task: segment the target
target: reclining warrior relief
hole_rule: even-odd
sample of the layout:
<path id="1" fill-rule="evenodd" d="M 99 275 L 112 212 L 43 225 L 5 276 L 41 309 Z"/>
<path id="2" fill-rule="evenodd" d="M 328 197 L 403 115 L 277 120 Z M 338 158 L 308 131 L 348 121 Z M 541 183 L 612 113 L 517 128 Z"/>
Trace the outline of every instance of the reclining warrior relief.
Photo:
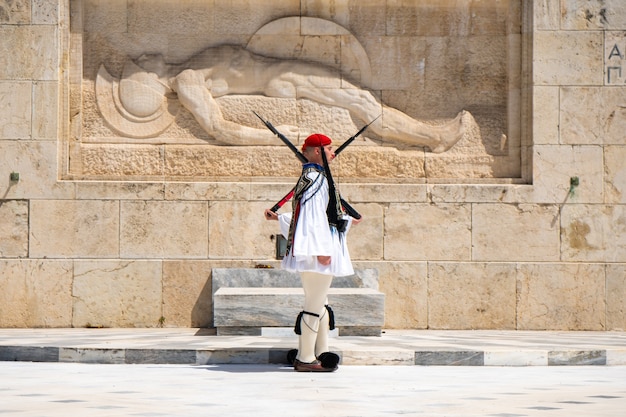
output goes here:
<path id="1" fill-rule="evenodd" d="M 116 133 L 133 138 L 157 137 L 174 121 L 180 104 L 187 109 L 203 129 L 220 143 L 226 145 L 276 145 L 276 137 L 266 129 L 244 125 L 226 119 L 216 99 L 228 95 L 257 95 L 275 98 L 306 99 L 328 106 L 343 108 L 353 117 L 366 124 L 383 115 L 368 128 L 386 142 L 426 148 L 435 153 L 445 152 L 460 140 L 472 119 L 472 115 L 465 111 L 443 124 L 433 125 L 419 121 L 396 109 L 385 105 L 369 91 L 347 80 L 335 69 L 316 63 L 300 60 L 283 60 L 255 54 L 240 46 L 224 45 L 207 49 L 183 63 L 168 64 L 161 55 L 144 55 L 125 64 L 121 80 L 115 80 L 102 65 L 96 79 L 96 96 L 99 110 L 107 123 Z M 276 128 L 294 139 L 298 134 L 298 126 L 283 125 Z"/>

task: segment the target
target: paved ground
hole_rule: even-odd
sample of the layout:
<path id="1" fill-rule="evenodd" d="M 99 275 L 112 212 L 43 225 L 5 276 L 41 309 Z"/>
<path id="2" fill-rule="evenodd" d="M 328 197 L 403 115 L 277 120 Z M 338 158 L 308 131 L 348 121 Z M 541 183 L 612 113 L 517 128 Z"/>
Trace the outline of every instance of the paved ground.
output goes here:
<path id="1" fill-rule="evenodd" d="M 394 331 L 385 331 L 381 337 L 344 336 L 331 338 L 331 350 L 340 354 L 343 365 L 413 365 L 524 366 L 563 365 L 626 365 L 626 332 L 543 332 L 521 331 Z M 283 364 L 288 350 L 297 346 L 297 339 L 290 328 L 286 333 L 263 336 L 214 336 L 202 329 L 0 329 L 0 361 L 76 362 L 122 364 L 190 364 L 203 365 L 226 364 Z"/>
<path id="2" fill-rule="evenodd" d="M 93 416 L 231 416 L 278 417 L 321 416 L 336 417 L 403 415 L 413 416 L 564 417 L 623 417 L 626 411 L 626 332 L 414 331 L 387 331 L 380 337 L 331 337 L 331 349 L 342 356 L 339 371 L 331 374 L 297 373 L 283 363 L 286 351 L 297 345 L 297 338 L 289 333 L 260 336 L 215 336 L 202 329 L 0 329 L 0 416 L 22 417 Z"/>
<path id="3" fill-rule="evenodd" d="M 411 416 L 570 417 L 622 417 L 626 409 L 626 366 L 502 367 L 341 366 L 337 372 L 330 374 L 304 374 L 280 365 L 101 365 L 97 364 L 0 362 L 0 415 L 20 417 L 115 416 L 223 416 L 288 417 L 311 416 L 377 417 L 395 415 Z"/>

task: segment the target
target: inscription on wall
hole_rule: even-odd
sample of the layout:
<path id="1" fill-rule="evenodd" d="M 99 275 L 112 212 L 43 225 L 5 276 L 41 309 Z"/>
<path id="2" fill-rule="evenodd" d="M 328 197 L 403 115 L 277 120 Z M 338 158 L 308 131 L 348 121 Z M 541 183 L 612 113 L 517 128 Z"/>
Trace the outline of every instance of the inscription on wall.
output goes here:
<path id="1" fill-rule="evenodd" d="M 605 32 L 605 85 L 622 85 L 626 84 L 626 31 L 612 31 L 608 32 Z"/>

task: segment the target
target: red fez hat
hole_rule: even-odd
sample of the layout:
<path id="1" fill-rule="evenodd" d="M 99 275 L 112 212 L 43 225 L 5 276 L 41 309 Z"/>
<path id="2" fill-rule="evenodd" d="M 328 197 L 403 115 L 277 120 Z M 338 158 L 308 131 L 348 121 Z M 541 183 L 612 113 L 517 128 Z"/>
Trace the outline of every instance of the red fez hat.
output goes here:
<path id="1" fill-rule="evenodd" d="M 307 147 L 317 147 L 330 145 L 332 141 L 330 138 L 322 134 L 314 133 L 307 137 L 302 147 L 302 151 L 305 151 Z"/>

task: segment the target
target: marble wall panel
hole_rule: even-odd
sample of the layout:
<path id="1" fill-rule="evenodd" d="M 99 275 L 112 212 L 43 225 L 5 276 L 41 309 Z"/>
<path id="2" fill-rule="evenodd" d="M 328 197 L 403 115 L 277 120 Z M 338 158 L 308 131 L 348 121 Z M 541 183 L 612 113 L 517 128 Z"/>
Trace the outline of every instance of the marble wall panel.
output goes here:
<path id="1" fill-rule="evenodd" d="M 626 29 L 626 4 L 620 0 L 568 0 L 566 1 L 561 1 L 561 29 L 566 30 L 590 30 L 605 29 L 609 30 L 622 29 Z"/>
<path id="2" fill-rule="evenodd" d="M 0 230 L 0 258 L 7 258 L 28 257 L 28 251 L 29 210 L 27 201 L 5 200 L 0 200 Z"/>
<path id="3" fill-rule="evenodd" d="M 72 289 L 73 299 L 73 308 L 72 327 L 159 327 L 162 315 L 162 261 L 86 260 L 74 262 L 74 277 Z"/>
<path id="4" fill-rule="evenodd" d="M 385 328 L 406 329 L 426 329 L 428 325 L 428 267 L 426 262 L 400 262 L 396 263 L 382 262 L 361 262 L 355 261 L 354 268 L 377 268 L 379 279 L 379 291 L 385 294 Z"/>
<path id="5" fill-rule="evenodd" d="M 533 18 L 534 28 L 538 30 L 558 30 L 560 26 L 561 13 L 560 0 L 533 0 Z"/>
<path id="6" fill-rule="evenodd" d="M 548 206 L 527 204 L 516 205 L 502 204 L 473 204 L 472 209 L 472 259 L 476 261 L 556 261 L 560 260 L 559 211 L 557 206 L 553 205 Z"/>
<path id="7" fill-rule="evenodd" d="M 59 9 L 61 6 L 59 0 L 32 0 L 32 24 L 48 24 L 53 25 L 59 23 Z"/>
<path id="8" fill-rule="evenodd" d="M 274 235 L 281 233 L 277 222 L 264 220 L 264 210 L 269 206 L 265 203 L 259 202 L 251 203 L 240 201 L 214 201 L 209 203 L 209 259 L 275 259 L 275 241 Z"/>
<path id="9" fill-rule="evenodd" d="M 42 81 L 34 83 L 33 87 L 32 126 L 32 139 L 39 139 L 56 140 L 58 136 L 58 117 L 59 111 L 57 103 L 58 101 L 58 82 Z"/>
<path id="10" fill-rule="evenodd" d="M 559 87 L 541 86 L 533 88 L 533 100 L 532 133 L 533 144 L 548 144 L 557 145 L 559 142 L 559 124 L 560 108 L 559 103 L 560 91 Z"/>
<path id="11" fill-rule="evenodd" d="M 33 258 L 53 258 L 57 257 L 80 258 L 92 258 L 119 257 L 119 202 L 104 200 L 31 200 L 30 207 L 29 256 Z"/>
<path id="12" fill-rule="evenodd" d="M 470 260 L 471 252 L 471 206 L 463 204 L 391 204 L 385 212 L 385 222 L 384 248 L 385 260 L 389 261 L 398 260 L 431 260 Z"/>
<path id="13" fill-rule="evenodd" d="M 516 329 L 516 265 L 508 263 L 440 263 L 429 263 L 428 272 L 428 323 L 430 329 Z"/>
<path id="14" fill-rule="evenodd" d="M 607 297 L 606 326 L 607 330 L 622 331 L 626 331 L 626 264 L 608 264 L 606 267 L 606 291 Z"/>
<path id="15" fill-rule="evenodd" d="M 626 146 L 605 146 L 604 151 L 605 172 L 604 174 L 605 186 L 604 190 L 605 202 L 611 204 L 626 204 L 626 164 L 623 162 L 626 161 Z"/>
<path id="16" fill-rule="evenodd" d="M 561 143 L 568 144 L 626 144 L 626 87 L 602 88 L 592 87 L 588 88 L 580 87 L 561 87 L 561 105 L 560 130 Z M 581 111 L 582 107 L 586 111 Z"/>
<path id="17" fill-rule="evenodd" d="M 125 258 L 205 258 L 208 254 L 208 228 L 209 220 L 207 202 L 179 201 L 121 201 L 120 206 L 120 257 Z"/>
<path id="18" fill-rule="evenodd" d="M 57 181 L 57 143 L 53 141 L 0 141 L 0 165 L 0 197 L 8 199 L 23 199 L 46 198 L 56 199 L 75 198 L 75 183 Z M 20 173 L 19 182 L 8 182 L 11 172 Z"/>
<path id="19" fill-rule="evenodd" d="M 361 259 L 366 260 L 377 261 L 383 259 L 384 224 L 384 207 L 379 204 L 358 204 L 358 208 L 353 206 L 362 216 L 361 222 L 352 225 L 347 237 L 349 250 L 352 260 L 357 260 Z"/>
<path id="20" fill-rule="evenodd" d="M 561 257 L 562 261 L 607 262 L 626 262 L 626 205 L 586 205 L 582 204 L 572 205 L 565 204 L 561 210 Z"/>
<path id="21" fill-rule="evenodd" d="M 532 201 L 539 203 L 600 203 L 604 201 L 603 190 L 603 180 L 604 164 L 602 147 L 596 146 L 568 146 L 536 145 L 533 149 L 533 192 Z M 570 193 L 571 182 L 573 177 L 578 177 L 579 185 L 572 188 Z"/>
<path id="22" fill-rule="evenodd" d="M 581 32 L 571 31 L 564 32 L 556 31 L 538 31 L 533 34 L 533 79 L 535 85 L 603 85 L 604 72 L 603 63 L 603 33 L 598 31 Z"/>
<path id="23" fill-rule="evenodd" d="M 31 21 L 31 0 L 17 0 L 15 1 L 5 1 L 3 5 L 0 5 L 0 24 L 29 24 Z"/>
<path id="24" fill-rule="evenodd" d="M 42 327 L 71 327 L 72 321 L 72 260 L 59 261 L 43 260 L 12 260 L 0 259 L 0 289 L 0 327 L 15 327 L 19 328 Z"/>
<path id="25" fill-rule="evenodd" d="M 605 270 L 603 265 L 597 264 L 567 263 L 547 264 L 521 264 L 518 269 L 517 294 L 518 299 L 517 308 L 517 330 L 606 330 Z"/>
<path id="26" fill-rule="evenodd" d="M 31 82 L 0 82 L 0 108 L 3 109 L 3 117 L 0 126 L 0 139 L 28 139 L 31 135 L 31 127 L 32 107 Z"/>
<path id="27" fill-rule="evenodd" d="M 0 25 L 0 56 L 11 57 L 0 68 L 0 79 L 27 80 L 59 80 L 59 70 L 58 42 L 57 38 L 59 29 L 53 25 Z M 28 48 L 16 48 L 16 45 L 28 45 Z"/>

